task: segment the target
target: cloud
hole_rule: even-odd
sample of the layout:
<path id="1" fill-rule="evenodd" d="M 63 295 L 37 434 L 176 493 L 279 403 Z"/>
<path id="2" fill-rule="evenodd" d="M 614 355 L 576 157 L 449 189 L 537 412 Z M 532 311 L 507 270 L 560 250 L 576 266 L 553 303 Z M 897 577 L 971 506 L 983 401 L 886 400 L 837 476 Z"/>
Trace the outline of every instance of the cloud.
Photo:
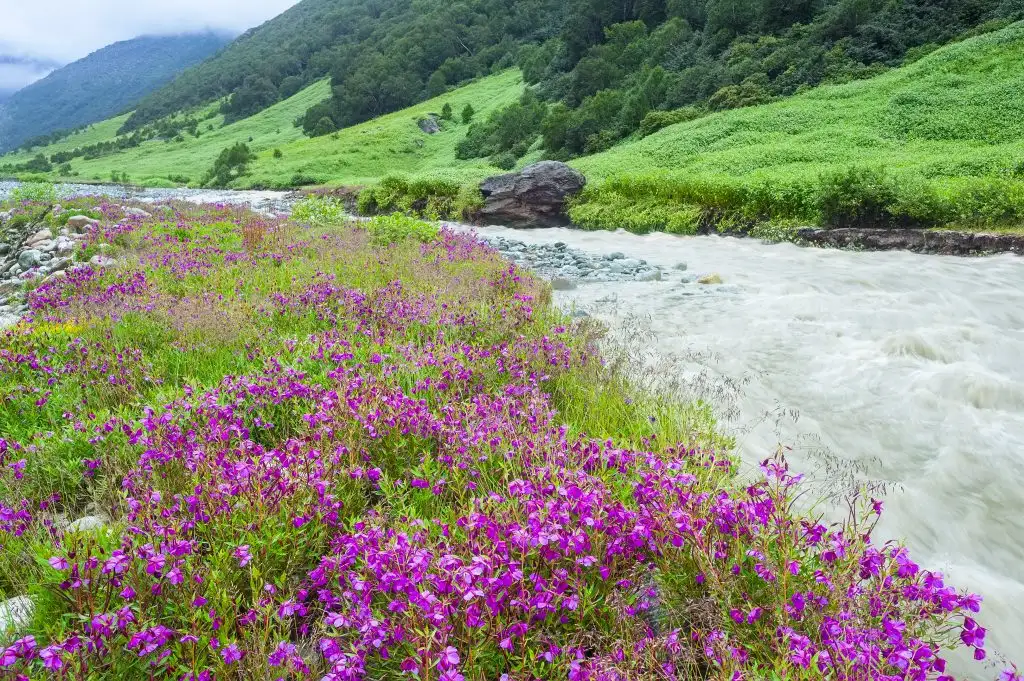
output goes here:
<path id="1" fill-rule="evenodd" d="M 46 76 L 53 68 L 34 62 L 21 63 L 11 59 L 7 59 L 0 57 L 0 93 L 16 91 L 29 84 Z"/>
<path id="2" fill-rule="evenodd" d="M 295 4 L 298 0 L 0 0 L 0 55 L 52 60 L 65 63 L 75 60 L 111 43 L 147 34 L 169 34 L 210 29 L 239 33 L 271 18 Z"/>

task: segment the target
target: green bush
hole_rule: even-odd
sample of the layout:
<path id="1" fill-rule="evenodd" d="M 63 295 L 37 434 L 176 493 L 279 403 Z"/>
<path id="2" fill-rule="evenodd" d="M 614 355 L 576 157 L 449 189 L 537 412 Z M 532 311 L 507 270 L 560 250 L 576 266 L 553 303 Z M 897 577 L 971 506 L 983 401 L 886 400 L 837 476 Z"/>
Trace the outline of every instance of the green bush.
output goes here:
<path id="1" fill-rule="evenodd" d="M 327 196 L 310 196 L 295 204 L 292 210 L 292 218 L 297 221 L 317 226 L 323 226 L 342 223 L 348 218 L 343 202 L 336 198 Z"/>
<path id="2" fill-rule="evenodd" d="M 568 211 L 570 220 L 579 227 L 592 230 L 621 228 L 634 233 L 645 233 L 657 231 L 683 235 L 693 235 L 699 231 L 702 214 L 700 207 L 689 204 L 677 204 L 667 200 L 636 202 L 615 192 L 597 188 L 585 190 L 583 194 L 571 202 Z"/>
<path id="3" fill-rule="evenodd" d="M 249 163 L 257 158 L 245 142 L 238 142 L 233 146 L 223 149 L 207 174 L 203 184 L 210 186 L 226 186 L 246 173 Z"/>
<path id="4" fill-rule="evenodd" d="M 696 119 L 702 115 L 699 109 L 692 107 L 684 107 L 670 111 L 652 111 L 646 114 L 641 122 L 638 133 L 640 137 L 646 137 L 663 128 L 679 123 Z"/>
<path id="5" fill-rule="evenodd" d="M 464 124 L 470 124 L 475 114 L 475 110 L 471 104 L 466 104 L 461 113 L 461 119 Z"/>
<path id="6" fill-rule="evenodd" d="M 435 240 L 439 233 L 438 226 L 398 213 L 385 216 L 377 216 L 365 223 L 365 228 L 370 235 L 374 243 L 380 245 L 387 245 L 411 239 L 425 243 Z"/>

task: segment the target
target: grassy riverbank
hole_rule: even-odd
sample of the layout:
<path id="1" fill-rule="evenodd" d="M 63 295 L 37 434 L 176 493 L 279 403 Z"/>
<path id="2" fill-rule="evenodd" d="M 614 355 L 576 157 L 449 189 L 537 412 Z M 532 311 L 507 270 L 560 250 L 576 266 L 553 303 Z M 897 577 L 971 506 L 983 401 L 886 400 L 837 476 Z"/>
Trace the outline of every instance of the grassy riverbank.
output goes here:
<path id="1" fill-rule="evenodd" d="M 904 549 L 867 540 L 880 506 L 860 508 L 845 525 L 827 526 L 792 512 L 802 486 L 778 458 L 766 460 L 760 482 L 740 483 L 708 409 L 637 391 L 627 379 L 625 355 L 599 342 L 601 329 L 588 320 L 570 322 L 551 307 L 549 288 L 472 239 L 396 216 L 357 225 L 330 222 L 322 210 L 300 210 L 313 224 L 271 219 L 231 208 L 164 206 L 145 217 L 90 199 L 64 205 L 103 218 L 82 247 L 86 256 L 105 242 L 116 267 L 82 266 L 30 290 L 31 317 L 0 336 L 0 597 L 30 596 L 35 614 L 0 653 L 4 671 L 56 678 L 264 678 L 268 667 L 283 678 L 572 679 L 890 678 L 907 674 L 937 675 L 942 647 L 984 646 L 972 617 L 978 602 L 912 563 Z M 47 217 L 58 228 L 69 212 Z"/>

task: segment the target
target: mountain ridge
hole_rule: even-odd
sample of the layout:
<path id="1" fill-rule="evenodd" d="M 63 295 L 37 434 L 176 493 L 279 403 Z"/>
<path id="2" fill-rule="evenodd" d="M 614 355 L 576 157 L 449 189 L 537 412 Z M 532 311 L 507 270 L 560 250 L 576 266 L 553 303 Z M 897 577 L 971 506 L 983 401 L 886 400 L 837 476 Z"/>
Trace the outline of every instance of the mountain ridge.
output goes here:
<path id="1" fill-rule="evenodd" d="M 229 41 L 228 34 L 209 31 L 164 36 L 148 35 L 114 43 L 91 53 L 85 57 L 55 70 L 43 78 L 13 93 L 0 108 L 0 151 L 10 150 L 31 139 L 106 119 L 130 109 L 145 94 L 169 82 L 184 69 L 213 55 Z"/>

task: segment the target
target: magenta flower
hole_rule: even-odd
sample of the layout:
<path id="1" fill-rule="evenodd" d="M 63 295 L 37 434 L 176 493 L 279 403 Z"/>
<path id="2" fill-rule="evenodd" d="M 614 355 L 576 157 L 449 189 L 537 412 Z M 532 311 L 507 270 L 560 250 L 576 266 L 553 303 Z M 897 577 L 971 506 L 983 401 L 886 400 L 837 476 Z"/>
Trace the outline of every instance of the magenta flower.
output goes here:
<path id="1" fill-rule="evenodd" d="M 244 654 L 236 644 L 232 643 L 224 648 L 221 652 L 221 656 L 226 664 L 231 665 L 241 660 Z"/>

